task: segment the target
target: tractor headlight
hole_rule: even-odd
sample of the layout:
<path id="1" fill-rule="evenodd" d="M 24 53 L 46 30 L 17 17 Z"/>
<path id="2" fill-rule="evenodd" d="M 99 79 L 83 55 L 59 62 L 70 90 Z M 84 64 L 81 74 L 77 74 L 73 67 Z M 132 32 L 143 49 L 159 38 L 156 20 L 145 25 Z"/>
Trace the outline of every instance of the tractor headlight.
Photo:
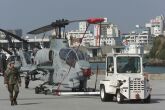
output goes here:
<path id="1" fill-rule="evenodd" d="M 141 80 L 141 84 L 144 84 L 144 80 Z"/>

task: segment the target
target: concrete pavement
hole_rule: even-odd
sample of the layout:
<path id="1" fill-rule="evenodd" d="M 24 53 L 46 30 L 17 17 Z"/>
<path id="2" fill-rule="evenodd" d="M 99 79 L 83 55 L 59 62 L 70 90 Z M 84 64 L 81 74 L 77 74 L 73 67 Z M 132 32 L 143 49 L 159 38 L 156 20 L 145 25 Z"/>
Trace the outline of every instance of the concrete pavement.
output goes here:
<path id="1" fill-rule="evenodd" d="M 22 86 L 20 89 L 20 93 L 18 99 L 18 105 L 16 106 L 10 106 L 9 98 L 8 96 L 8 92 L 3 83 L 3 77 L 0 77 L 0 110 L 109 110 L 107 109 L 114 110 L 160 110 L 164 110 L 165 98 L 165 88 L 164 83 L 165 85 L 165 80 L 151 80 L 151 85 L 153 89 L 152 92 L 151 103 L 149 104 L 133 103 L 129 103 L 119 104 L 115 102 L 101 102 L 100 97 L 98 96 L 57 96 L 51 95 L 35 94 L 33 89 L 37 84 L 38 86 L 39 81 L 31 82 L 30 81 L 29 89 L 24 89 L 24 85 L 22 80 Z M 94 75 L 88 83 L 89 88 L 90 87 L 94 87 L 95 77 Z M 103 79 L 103 75 L 99 75 L 97 86 L 98 89 L 99 84 L 99 80 Z"/>

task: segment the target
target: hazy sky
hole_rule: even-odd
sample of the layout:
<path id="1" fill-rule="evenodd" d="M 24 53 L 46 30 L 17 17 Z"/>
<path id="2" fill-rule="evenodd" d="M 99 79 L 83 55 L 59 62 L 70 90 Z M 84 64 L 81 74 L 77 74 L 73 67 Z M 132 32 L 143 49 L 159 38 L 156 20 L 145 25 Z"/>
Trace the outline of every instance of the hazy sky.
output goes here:
<path id="1" fill-rule="evenodd" d="M 0 28 L 7 29 L 12 29 L 19 28 L 23 29 L 24 33 L 25 33 L 33 29 L 49 24 L 57 19 L 64 18 L 71 20 L 80 19 L 84 19 L 90 17 L 107 17 L 109 21 L 115 24 L 117 24 L 121 32 L 126 32 L 130 31 L 134 28 L 136 24 L 143 24 L 147 22 L 149 22 L 150 19 L 162 14 L 165 14 L 165 0 L 0 0 Z"/>

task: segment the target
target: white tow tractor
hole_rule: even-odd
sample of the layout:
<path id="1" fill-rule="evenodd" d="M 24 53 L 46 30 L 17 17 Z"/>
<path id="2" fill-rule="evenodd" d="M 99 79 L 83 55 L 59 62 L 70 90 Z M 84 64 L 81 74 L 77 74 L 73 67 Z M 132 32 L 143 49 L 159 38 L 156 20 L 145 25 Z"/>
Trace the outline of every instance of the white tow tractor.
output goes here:
<path id="1" fill-rule="evenodd" d="M 142 54 L 132 53 L 110 53 L 112 54 L 107 54 L 106 63 L 106 68 L 105 79 L 100 81 L 100 97 L 103 102 L 107 101 L 111 101 L 115 99 L 116 97 L 116 101 L 119 103 L 121 103 L 127 100 L 131 101 L 133 100 L 137 101 L 141 101 L 145 103 L 150 103 L 151 95 L 151 90 L 148 78 L 147 78 L 143 72 L 142 56 L 144 56 Z"/>

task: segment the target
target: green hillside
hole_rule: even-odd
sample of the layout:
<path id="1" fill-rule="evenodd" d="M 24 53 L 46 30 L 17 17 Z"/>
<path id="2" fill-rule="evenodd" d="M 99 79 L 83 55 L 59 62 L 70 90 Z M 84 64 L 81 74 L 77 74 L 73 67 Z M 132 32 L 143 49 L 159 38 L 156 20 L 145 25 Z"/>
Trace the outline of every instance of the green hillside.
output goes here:
<path id="1" fill-rule="evenodd" d="M 154 59 L 165 60 L 165 37 L 161 36 L 154 38 L 153 42 L 153 46 L 150 51 L 150 56 L 149 54 L 150 58 Z"/>

